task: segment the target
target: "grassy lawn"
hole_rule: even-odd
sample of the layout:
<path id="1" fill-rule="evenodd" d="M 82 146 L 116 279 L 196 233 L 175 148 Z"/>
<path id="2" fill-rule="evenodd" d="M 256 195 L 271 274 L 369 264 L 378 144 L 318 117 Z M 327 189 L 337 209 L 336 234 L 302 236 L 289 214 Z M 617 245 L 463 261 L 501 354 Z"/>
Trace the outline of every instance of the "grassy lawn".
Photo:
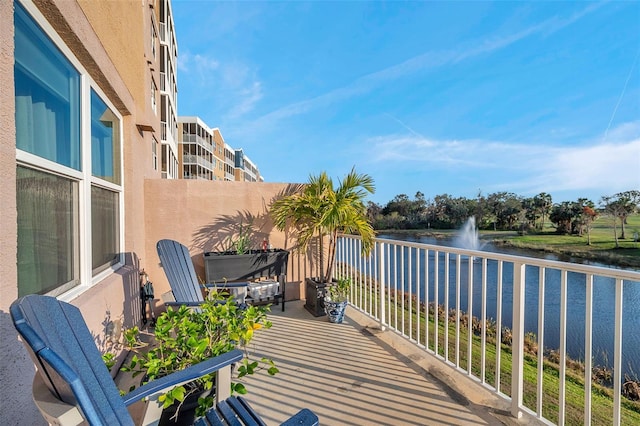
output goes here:
<path id="1" fill-rule="evenodd" d="M 565 423 L 569 425 L 584 425 L 584 372 L 567 369 L 565 380 Z M 559 366 L 545 359 L 543 369 L 543 404 L 542 413 L 544 417 L 553 422 L 558 423 L 558 410 L 560 381 Z M 423 346 L 425 339 L 425 316 L 424 309 L 418 314 L 413 310 L 410 315 L 406 302 L 403 316 L 399 300 L 397 315 L 393 308 L 387 312 L 387 322 L 392 326 L 397 325 L 398 329 L 408 335 L 410 330 L 413 339 L 418 339 Z M 613 414 L 613 390 L 593 383 L 591 391 L 592 405 L 592 425 L 610 425 Z M 537 401 L 537 355 L 526 353 L 524 363 L 523 404 L 531 410 L 536 411 Z M 499 349 L 500 357 L 500 391 L 507 395 L 511 395 L 511 377 L 512 355 L 510 346 L 501 344 Z M 495 338 L 488 333 L 485 348 L 485 381 L 493 387 L 496 383 L 496 363 L 497 351 Z M 640 403 L 622 398 L 622 425 L 640 425 Z M 471 369 L 473 376 L 481 377 L 481 337 L 473 334 L 471 339 L 472 349 Z M 461 319 L 460 328 L 459 367 L 466 370 L 468 366 L 467 352 L 469 335 L 468 329 Z M 455 344 L 455 320 L 448 320 L 448 358 L 452 363 L 456 361 Z M 438 322 L 438 355 L 445 356 L 445 331 L 444 312 L 440 312 Z M 436 329 L 432 311 L 428 323 L 428 348 L 435 352 L 435 343 Z M 362 294 L 363 306 L 368 306 L 369 294 Z M 361 300 L 357 293 L 353 300 Z"/>
<path id="2" fill-rule="evenodd" d="M 588 239 L 586 234 L 582 236 L 572 235 L 555 235 L 555 229 L 549 226 L 545 227 L 544 232 L 519 236 L 512 232 L 480 232 L 484 239 L 492 240 L 496 243 L 568 255 L 621 266 L 640 267 L 640 242 L 634 242 L 634 233 L 640 234 L 640 215 L 635 214 L 629 217 L 625 226 L 625 239 L 618 239 L 619 248 L 615 248 L 615 241 L 611 219 L 607 217 L 600 217 L 593 224 L 591 232 L 591 245 L 587 245 Z M 620 237 L 621 229 L 618 223 L 617 229 L 618 237 Z"/>
<path id="3" fill-rule="evenodd" d="M 490 241 L 495 244 L 542 251 L 581 258 L 618 266 L 640 268 L 640 242 L 634 243 L 634 233 L 637 232 L 640 236 L 640 213 L 628 217 L 625 227 L 625 239 L 618 239 L 619 248 L 616 248 L 611 218 L 607 217 L 600 217 L 594 222 L 590 233 L 591 245 L 587 245 L 588 239 L 586 234 L 582 236 L 572 235 L 558 235 L 549 222 L 542 232 L 519 235 L 514 231 L 502 231 L 480 230 L 480 238 L 485 241 Z M 449 229 L 444 230 L 430 229 L 415 229 L 413 230 L 379 230 L 380 233 L 389 232 L 396 234 L 422 235 L 437 238 L 452 238 L 459 230 Z M 618 237 L 620 237 L 621 229 L 618 222 L 617 229 Z"/>

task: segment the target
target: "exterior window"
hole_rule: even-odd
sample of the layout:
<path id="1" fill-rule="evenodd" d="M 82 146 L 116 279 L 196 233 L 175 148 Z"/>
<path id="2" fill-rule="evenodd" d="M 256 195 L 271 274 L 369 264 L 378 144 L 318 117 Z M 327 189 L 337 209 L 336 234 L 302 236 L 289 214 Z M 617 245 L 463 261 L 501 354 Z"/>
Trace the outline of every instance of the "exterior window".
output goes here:
<path id="1" fill-rule="evenodd" d="M 79 284 L 78 242 L 78 183 L 63 177 L 19 166 L 17 172 L 18 250 L 18 270 L 19 296 L 35 293 L 51 293 L 57 295 Z"/>
<path id="2" fill-rule="evenodd" d="M 21 6 L 15 5 L 15 62 L 14 66 L 15 86 L 16 132 L 17 148 L 73 169 L 80 170 L 81 159 L 80 140 L 80 75 L 54 44 L 30 18 Z"/>
<path id="3" fill-rule="evenodd" d="M 92 229 L 92 270 L 94 274 L 99 272 L 118 262 L 119 258 L 119 210 L 118 193 L 95 186 L 92 186 L 91 190 L 92 206 L 91 215 Z"/>
<path id="4" fill-rule="evenodd" d="M 120 122 L 116 116 L 98 96 L 92 89 L 91 92 L 91 126 L 92 154 L 92 175 L 112 183 L 117 184 L 121 184 L 120 167 Z"/>
<path id="5" fill-rule="evenodd" d="M 152 139 L 152 164 L 153 170 L 158 170 L 158 159 L 157 155 L 158 143 L 154 136 Z"/>
<path id="6" fill-rule="evenodd" d="M 164 146 L 162 147 L 161 156 L 161 163 L 162 171 L 166 173 L 167 171 L 167 161 L 168 163 L 167 156 L 168 147 Z"/>
<path id="7" fill-rule="evenodd" d="M 157 91 L 157 87 L 152 76 L 151 81 L 151 106 L 153 111 L 157 114 L 157 106 L 156 101 Z"/>
<path id="8" fill-rule="evenodd" d="M 37 293 L 58 296 L 74 287 L 91 285 L 93 276 L 119 262 L 121 257 L 121 190 L 122 177 L 121 154 L 121 119 L 100 95 L 92 80 L 76 59 L 64 53 L 30 15 L 29 9 L 15 1 L 15 77 L 17 185 L 18 237 L 18 295 Z M 81 129 L 91 130 L 85 141 Z M 83 106 L 81 99 L 91 100 Z"/>
<path id="9" fill-rule="evenodd" d="M 120 150 L 120 121 L 96 93 L 91 89 L 91 110 L 92 172 L 93 176 L 117 185 L 121 183 Z M 119 259 L 119 192 L 93 185 L 91 191 L 92 269 L 95 274 L 116 263 Z"/>
<path id="10" fill-rule="evenodd" d="M 155 22 L 152 15 L 151 23 L 150 28 L 151 26 L 151 50 L 154 60 L 156 57 L 156 52 L 157 36 L 155 28 Z"/>

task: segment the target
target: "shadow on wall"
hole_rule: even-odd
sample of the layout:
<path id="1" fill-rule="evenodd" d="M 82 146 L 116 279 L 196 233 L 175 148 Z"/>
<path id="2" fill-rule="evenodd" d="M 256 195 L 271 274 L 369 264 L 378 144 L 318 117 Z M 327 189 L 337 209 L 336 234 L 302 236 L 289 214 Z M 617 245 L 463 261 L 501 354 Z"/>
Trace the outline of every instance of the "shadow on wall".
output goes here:
<path id="1" fill-rule="evenodd" d="M 300 191 L 302 184 L 289 184 L 267 203 L 263 202 L 262 212 L 239 211 L 233 215 L 224 215 L 216 217 L 213 221 L 201 227 L 194 232 L 192 245 L 191 249 L 196 249 L 203 252 L 210 251 L 222 251 L 233 250 L 232 242 L 240 236 L 247 236 L 249 241 L 248 249 L 262 249 L 262 241 L 269 239 L 274 226 L 269 214 L 269 208 L 274 201 L 280 198 Z M 296 240 L 292 230 L 285 230 L 284 247 L 277 247 L 286 249 L 290 240 Z"/>
<path id="2" fill-rule="evenodd" d="M 222 215 L 215 217 L 211 222 L 204 225 L 194 231 L 190 251 L 196 272 L 199 276 L 204 277 L 204 266 L 203 253 L 210 251 L 223 251 L 234 250 L 232 242 L 242 235 L 247 236 L 249 249 L 262 249 L 263 240 L 269 240 L 273 232 L 282 232 L 275 229 L 269 211 L 271 204 L 277 199 L 297 193 L 303 188 L 305 184 L 289 184 L 267 202 L 263 202 L 262 212 L 238 211 L 232 215 Z M 303 282 L 305 277 L 319 274 L 319 245 L 316 237 L 311 240 L 306 250 L 302 253 L 298 252 L 297 247 L 299 232 L 297 228 L 287 227 L 282 233 L 284 242 L 282 247 L 276 244 L 272 247 L 290 250 L 288 280 L 295 282 Z"/>
<path id="3" fill-rule="evenodd" d="M 110 306 L 105 306 L 104 318 L 101 324 L 102 328 L 100 335 L 92 332 L 95 343 L 102 353 L 110 352 L 118 355 L 118 359 L 116 363 L 116 368 L 112 369 L 113 372 L 117 371 L 126 354 L 122 352 L 124 340 L 124 330 L 129 329 L 135 326 L 142 327 L 143 322 L 140 275 L 140 263 L 137 254 L 132 252 L 124 253 L 125 265 L 115 273 L 121 277 L 123 289 L 123 302 L 121 311 L 114 309 Z M 150 311 L 145 314 L 150 317 Z"/>

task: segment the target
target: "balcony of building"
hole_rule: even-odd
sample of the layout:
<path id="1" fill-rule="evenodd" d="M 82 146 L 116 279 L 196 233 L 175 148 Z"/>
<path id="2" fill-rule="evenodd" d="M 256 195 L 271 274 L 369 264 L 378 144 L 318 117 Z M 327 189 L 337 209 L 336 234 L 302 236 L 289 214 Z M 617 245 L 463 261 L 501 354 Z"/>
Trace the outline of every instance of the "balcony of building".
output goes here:
<path id="1" fill-rule="evenodd" d="M 278 424 L 304 406 L 317 413 L 322 425 L 486 425 L 539 423 L 531 417 L 519 423 L 508 413 L 508 405 L 472 381 L 430 359 L 428 355 L 404 341 L 393 331 L 383 331 L 378 323 L 352 307 L 348 308 L 343 324 L 330 324 L 326 316 L 314 317 L 304 307 L 304 301 L 287 302 L 285 312 L 273 307 L 270 317 L 272 328 L 256 334 L 251 349 L 258 358 L 263 356 L 273 360 L 280 371 L 274 376 L 260 373 L 252 376 L 245 381 L 248 390 L 247 399 L 268 424 Z"/>
<path id="2" fill-rule="evenodd" d="M 381 239 L 377 239 L 369 257 L 361 256 L 361 241 L 356 237 L 343 237 L 339 240 L 334 275 L 349 278 L 352 282 L 350 308 L 374 323 L 360 330 L 365 336 L 388 336 L 389 342 L 376 341 L 385 346 L 409 351 L 399 355 L 393 366 L 426 362 L 426 370 L 415 369 L 417 376 L 435 375 L 463 396 L 464 407 L 484 406 L 480 413 L 506 414 L 510 421 L 519 418 L 553 424 L 640 424 L 640 407 L 634 390 L 638 383 L 636 372 L 640 363 L 640 335 L 636 332 L 640 306 L 640 272 L 491 252 Z M 348 394 L 357 390 L 360 376 L 351 376 L 347 367 L 334 392 Z M 338 342 L 322 346 L 322 351 L 353 354 L 350 340 L 346 344 Z M 431 403 L 407 404 L 413 410 L 428 410 Z M 356 365 L 370 362 L 359 354 L 350 360 Z M 432 424 L 425 412 L 423 421 L 396 424 Z M 489 394 L 474 400 L 478 388 Z M 609 371 L 610 377 L 604 381 L 598 371 Z M 456 425 L 467 419 L 445 422 Z M 324 355 L 315 358 L 319 363 L 324 362 Z M 387 397 L 394 400 L 393 391 Z"/>
<path id="3" fill-rule="evenodd" d="M 272 421 L 281 421 L 297 407 L 307 406 L 319 414 L 322 424 L 381 424 L 398 425 L 421 424 L 640 424 L 640 407 L 625 387 L 638 367 L 640 340 L 637 331 L 637 318 L 640 272 L 471 250 L 378 239 L 369 257 L 360 256 L 360 239 L 343 236 L 338 243 L 336 275 L 352 280 L 351 295 L 344 324 L 330 324 L 325 317 L 314 318 L 299 302 L 289 304 L 285 313 L 275 310 L 271 315 L 274 326 L 255 341 L 257 354 L 274 359 L 282 373 L 274 377 L 251 377 L 252 393 L 277 395 L 277 405 L 256 399 L 254 405 Z M 609 383 L 602 385 L 591 371 L 608 362 L 612 376 Z M 465 313 L 473 311 L 472 332 L 468 332 L 469 317 Z"/>

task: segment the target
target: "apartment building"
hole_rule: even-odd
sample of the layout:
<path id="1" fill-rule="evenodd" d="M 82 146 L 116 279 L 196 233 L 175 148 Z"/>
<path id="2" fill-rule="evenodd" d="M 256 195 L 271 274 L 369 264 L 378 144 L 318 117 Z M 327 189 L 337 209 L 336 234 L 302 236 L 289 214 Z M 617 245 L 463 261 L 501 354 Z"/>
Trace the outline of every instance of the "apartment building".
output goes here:
<path id="1" fill-rule="evenodd" d="M 236 169 L 235 154 L 236 152 L 234 148 L 225 143 L 224 148 L 224 181 L 236 181 Z"/>
<path id="2" fill-rule="evenodd" d="M 219 128 L 211 129 L 199 117 L 191 116 L 178 116 L 180 153 L 179 158 L 180 168 L 182 172 L 182 178 L 187 179 L 220 180 L 226 181 L 263 182 L 257 166 L 245 155 L 242 149 L 234 149 L 226 144 Z"/>
<path id="3" fill-rule="evenodd" d="M 213 128 L 214 153 L 214 157 L 216 160 L 216 166 L 214 172 L 214 180 L 223 181 L 225 180 L 225 142 L 223 136 L 218 128 Z"/>
<path id="4" fill-rule="evenodd" d="M 177 61 L 178 51 L 171 4 L 170 0 L 158 0 L 157 15 L 159 23 L 160 48 L 159 71 L 160 90 L 161 146 L 161 163 L 162 177 L 169 179 L 176 179 L 180 177 L 178 154 L 177 87 Z"/>
<path id="5" fill-rule="evenodd" d="M 243 149 L 235 149 L 235 180 L 239 181 L 252 182 L 258 182 L 262 181 L 257 167 L 244 152 Z"/>
<path id="6" fill-rule="evenodd" d="M 182 172 L 181 178 L 186 179 L 216 180 L 215 171 L 219 160 L 214 154 L 216 148 L 215 144 L 213 131 L 198 117 L 178 117 L 179 139 L 179 167 Z"/>

